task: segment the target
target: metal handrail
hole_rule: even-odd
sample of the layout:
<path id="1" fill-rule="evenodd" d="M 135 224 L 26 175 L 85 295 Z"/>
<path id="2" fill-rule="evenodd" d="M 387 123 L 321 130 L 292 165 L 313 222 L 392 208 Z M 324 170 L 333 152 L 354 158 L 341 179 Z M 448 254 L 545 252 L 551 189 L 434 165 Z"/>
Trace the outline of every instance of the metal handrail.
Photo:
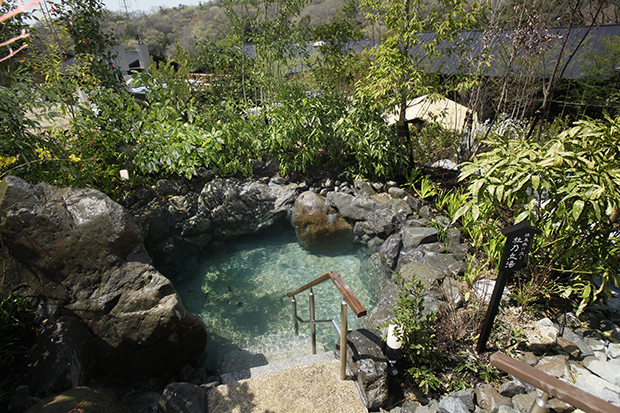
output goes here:
<path id="1" fill-rule="evenodd" d="M 366 310 L 347 284 L 337 271 L 331 271 L 294 291 L 286 294 L 288 297 L 292 297 L 293 316 L 295 329 L 295 334 L 298 334 L 298 321 L 305 323 L 310 323 L 312 348 L 313 354 L 316 354 L 316 324 L 330 323 L 334 326 L 340 337 L 341 380 L 346 380 L 346 360 L 347 338 L 347 318 L 348 314 L 347 309 L 349 305 L 358 318 L 366 315 Z M 340 328 L 335 320 L 315 320 L 315 311 L 313 287 L 329 279 L 332 281 L 343 297 L 341 304 L 341 324 Z M 300 318 L 297 314 L 297 304 L 295 295 L 310 288 L 309 299 L 309 304 L 310 320 L 306 321 Z"/>
<path id="2" fill-rule="evenodd" d="M 490 360 L 492 365 L 533 386 L 540 389 L 544 392 L 542 400 L 544 405 L 550 395 L 557 398 L 577 408 L 589 413 L 620 413 L 620 408 L 589 393 L 577 387 L 556 378 L 540 370 L 538 370 L 522 362 L 516 360 L 500 352 L 497 352 L 491 355 Z M 535 403 L 531 411 L 534 412 L 546 411 L 548 407 L 538 406 Z"/>

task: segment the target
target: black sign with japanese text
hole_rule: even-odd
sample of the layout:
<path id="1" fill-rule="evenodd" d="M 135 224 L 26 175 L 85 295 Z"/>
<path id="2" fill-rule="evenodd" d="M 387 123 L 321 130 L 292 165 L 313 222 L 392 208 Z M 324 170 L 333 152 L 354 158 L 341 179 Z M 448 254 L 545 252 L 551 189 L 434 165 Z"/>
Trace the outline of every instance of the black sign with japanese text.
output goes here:
<path id="1" fill-rule="evenodd" d="M 504 248 L 494 289 L 476 348 L 478 353 L 485 351 L 487 341 L 489 337 L 495 316 L 497 315 L 498 309 L 507 279 L 511 273 L 517 271 L 523 267 L 527 253 L 535 235 L 542 233 L 539 229 L 527 226 L 523 222 L 500 231 L 507 238 Z"/>
<path id="2" fill-rule="evenodd" d="M 542 231 L 536 228 L 530 227 L 522 223 L 516 225 L 502 230 L 502 234 L 506 236 L 506 240 L 499 269 L 499 272 L 514 272 L 520 270 L 523 266 L 526 256 L 534 236 Z"/>

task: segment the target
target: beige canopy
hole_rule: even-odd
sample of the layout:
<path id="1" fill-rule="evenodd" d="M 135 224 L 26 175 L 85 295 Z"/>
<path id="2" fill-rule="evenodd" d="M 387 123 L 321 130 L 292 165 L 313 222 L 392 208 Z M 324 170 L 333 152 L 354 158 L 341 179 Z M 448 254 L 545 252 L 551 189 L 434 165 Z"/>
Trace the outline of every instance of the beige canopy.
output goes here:
<path id="1" fill-rule="evenodd" d="M 459 133 L 463 131 L 465 121 L 468 108 L 456 102 L 446 98 L 430 99 L 428 95 L 424 95 L 409 101 L 406 113 L 406 120 L 410 121 L 415 119 L 419 119 L 430 122 L 434 121 L 439 123 L 446 129 L 455 131 Z M 386 117 L 387 122 L 391 124 L 398 122 L 399 116 L 399 109 L 398 107 Z M 476 128 L 478 124 L 478 117 L 474 111 L 472 129 Z"/>

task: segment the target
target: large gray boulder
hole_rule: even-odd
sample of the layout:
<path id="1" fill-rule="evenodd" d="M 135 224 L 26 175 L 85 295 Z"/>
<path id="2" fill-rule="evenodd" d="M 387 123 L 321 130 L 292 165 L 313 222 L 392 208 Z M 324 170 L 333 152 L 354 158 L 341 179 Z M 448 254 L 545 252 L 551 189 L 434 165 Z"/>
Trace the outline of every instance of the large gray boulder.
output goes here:
<path id="1" fill-rule="evenodd" d="M 397 214 L 392 209 L 378 209 L 368 214 L 367 220 L 363 225 L 363 229 L 365 233 L 371 236 L 377 236 L 383 239 L 385 239 L 401 227 L 402 223 Z"/>
<path id="2" fill-rule="evenodd" d="M 9 176 L 0 183 L 0 207 L 7 215 L 3 224 L 12 232 L 5 235 L 5 243 L 11 255 L 10 267 L 6 274 L 5 287 L 27 284 L 30 295 L 60 302 L 80 318 L 93 336 L 93 353 L 100 367 L 115 375 L 125 376 L 169 372 L 204 352 L 207 336 L 205 327 L 199 319 L 186 311 L 171 282 L 153 267 L 143 245 L 140 231 L 125 209 L 100 192 L 92 189 L 58 188 L 42 183 L 34 186 L 18 178 Z"/>
<path id="3" fill-rule="evenodd" d="M 391 234 L 387 239 L 382 245 L 379 252 L 382 262 L 391 272 L 396 266 L 402 245 L 402 238 L 401 234 Z"/>
<path id="4" fill-rule="evenodd" d="M 503 405 L 511 407 L 513 406 L 511 398 L 502 396 L 490 385 L 486 383 L 478 383 L 475 387 L 475 394 L 478 406 L 479 406 L 483 409 L 485 413 L 494 413 Z"/>
<path id="5" fill-rule="evenodd" d="M 342 253 L 350 250 L 353 246 L 353 231 L 351 225 L 340 215 L 335 210 L 329 206 L 321 196 L 311 191 L 306 191 L 299 196 L 295 202 L 291 218 L 291 222 L 295 230 L 299 243 L 305 248 L 312 252 L 321 253 Z"/>
<path id="6" fill-rule="evenodd" d="M 418 246 L 423 243 L 430 243 L 438 241 L 438 231 L 436 228 L 426 227 L 405 227 L 403 230 L 403 243 L 406 248 L 414 248 Z"/>
<path id="7" fill-rule="evenodd" d="M 458 398 L 449 397 L 442 399 L 439 403 L 440 413 L 469 413 L 469 410 L 464 402 Z"/>
<path id="8" fill-rule="evenodd" d="M 359 179 L 354 181 L 354 190 L 357 196 L 362 197 L 371 196 L 376 194 L 375 190 L 369 182 Z"/>
<path id="9" fill-rule="evenodd" d="M 85 384 L 90 348 L 90 334 L 83 322 L 76 317 L 64 316 L 45 320 L 37 334 L 37 345 L 33 352 L 33 360 L 29 386 L 32 390 L 32 394 L 38 397 L 47 397 L 62 391 Z"/>
<path id="10" fill-rule="evenodd" d="M 359 386 L 363 391 L 366 407 L 370 410 L 374 411 L 384 406 L 388 397 L 388 374 L 387 370 L 388 364 L 382 349 L 381 339 L 372 330 L 360 329 L 350 332 L 347 336 L 347 361 Z M 338 354 L 340 351 L 340 343 L 336 346 Z"/>
<path id="11" fill-rule="evenodd" d="M 426 292 L 430 292 L 437 296 L 441 296 L 442 293 L 439 287 L 442 281 L 447 275 L 440 269 L 426 263 L 411 262 L 399 267 L 400 274 L 405 280 L 409 281 L 413 279 L 414 277 L 421 282 Z"/>
<path id="12" fill-rule="evenodd" d="M 367 220 L 371 213 L 379 209 L 384 209 L 389 207 L 388 205 L 380 202 L 373 198 L 366 198 L 358 197 L 342 192 L 329 192 L 326 196 L 327 202 L 334 206 L 339 213 L 346 218 L 358 221 Z"/>
<path id="13" fill-rule="evenodd" d="M 233 238 L 237 236 L 254 233 L 272 224 L 277 220 L 289 213 L 296 199 L 299 189 L 298 184 L 291 184 L 284 186 L 272 184 L 268 185 L 253 181 L 241 181 L 237 179 L 230 178 L 214 180 L 205 185 L 200 195 L 200 206 L 204 211 L 205 216 L 212 222 L 213 235 L 220 238 Z"/>

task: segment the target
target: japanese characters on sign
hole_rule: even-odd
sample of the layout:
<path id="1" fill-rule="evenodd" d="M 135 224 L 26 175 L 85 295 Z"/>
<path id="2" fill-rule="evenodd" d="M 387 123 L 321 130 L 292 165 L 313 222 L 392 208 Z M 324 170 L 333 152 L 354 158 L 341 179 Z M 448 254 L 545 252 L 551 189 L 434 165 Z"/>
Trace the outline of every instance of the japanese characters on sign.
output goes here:
<path id="1" fill-rule="evenodd" d="M 539 229 L 528 226 L 522 223 L 516 225 L 502 230 L 502 234 L 506 237 L 506 241 L 502 255 L 498 275 L 494 289 L 476 348 L 478 353 L 485 351 L 487 340 L 488 340 L 494 319 L 497 314 L 503 291 L 510 273 L 517 271 L 523 267 L 528 250 L 533 239 L 534 235 L 541 233 Z"/>
<path id="2" fill-rule="evenodd" d="M 531 234 L 526 232 L 523 237 L 517 236 L 506 241 L 509 242 L 509 252 L 504 269 L 508 270 L 512 270 L 516 267 L 518 263 L 523 261 L 527 250 L 529 246 Z"/>
<path id="3" fill-rule="evenodd" d="M 540 230 L 525 225 L 521 223 L 501 231 L 507 238 L 502 257 L 499 269 L 499 271 L 515 272 L 522 268 L 533 237 L 533 235 L 540 233 Z"/>

